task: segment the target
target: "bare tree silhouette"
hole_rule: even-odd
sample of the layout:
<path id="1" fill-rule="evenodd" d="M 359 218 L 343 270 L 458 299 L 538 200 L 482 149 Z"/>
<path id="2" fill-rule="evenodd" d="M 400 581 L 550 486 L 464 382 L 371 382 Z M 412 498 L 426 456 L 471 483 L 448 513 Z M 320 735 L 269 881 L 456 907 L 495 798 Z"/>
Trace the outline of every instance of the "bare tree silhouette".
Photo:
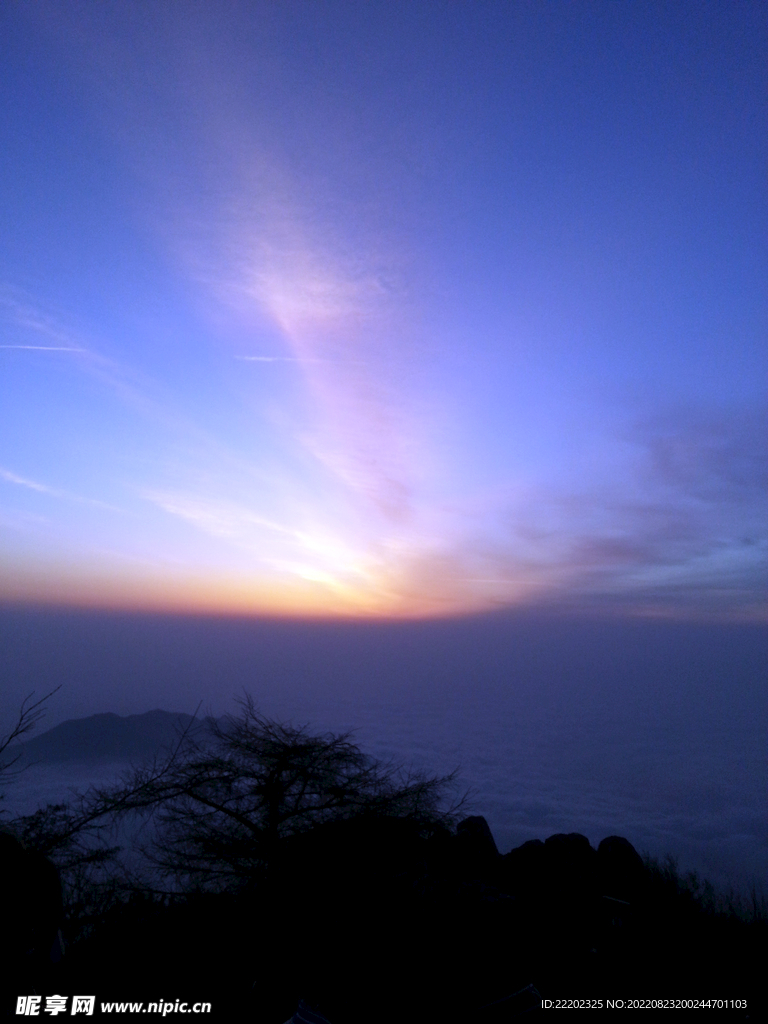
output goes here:
<path id="1" fill-rule="evenodd" d="M 45 704 L 61 687 L 59 686 L 38 700 L 34 700 L 34 691 L 24 699 L 19 710 L 16 721 L 10 730 L 4 737 L 0 737 L 0 801 L 4 798 L 4 787 L 24 770 L 14 768 L 22 756 L 20 751 L 14 755 L 11 754 L 14 744 L 34 728 L 45 714 Z"/>
<path id="2" fill-rule="evenodd" d="M 207 738 L 188 730 L 166 760 L 130 771 L 119 786 L 90 791 L 82 812 L 94 818 L 118 818 L 132 812 L 154 816 L 155 839 L 143 849 L 156 871 L 175 880 L 179 888 L 234 889 L 252 880 L 272 861 L 281 839 L 330 821 L 361 816 L 410 818 L 426 829 L 455 823 L 464 799 L 445 805 L 445 796 L 455 783 L 455 773 L 438 777 L 364 755 L 348 734 L 311 735 L 307 728 L 278 723 L 260 714 L 249 695 L 240 700 L 240 713 L 217 723 L 211 719 Z"/>

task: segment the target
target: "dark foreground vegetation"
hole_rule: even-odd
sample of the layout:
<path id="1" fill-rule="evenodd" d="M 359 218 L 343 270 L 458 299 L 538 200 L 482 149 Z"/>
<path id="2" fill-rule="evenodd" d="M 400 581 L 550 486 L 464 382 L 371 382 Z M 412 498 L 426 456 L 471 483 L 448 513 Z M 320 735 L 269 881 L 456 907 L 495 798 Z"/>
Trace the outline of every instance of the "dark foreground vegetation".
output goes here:
<path id="1" fill-rule="evenodd" d="M 768 943 L 765 907 L 724 900 L 693 876 L 681 877 L 673 864 L 643 860 L 623 837 L 607 837 L 596 850 L 579 834 L 549 836 L 500 855 L 484 817 L 463 817 L 463 800 L 450 801 L 455 779 L 412 772 L 368 758 L 347 736 L 320 735 L 265 719 L 246 698 L 238 715 L 204 733 L 188 731 L 164 759 L 135 770 L 117 785 L 6 823 L 0 837 L 3 903 L 2 952 L 6 1015 L 15 1015 L 18 995 L 42 995 L 62 994 L 89 993 L 100 1002 L 212 1003 L 214 1019 L 282 1024 L 302 1005 L 305 1019 L 342 1023 L 510 1021 L 541 1008 L 541 1000 L 587 1000 L 595 1013 L 611 999 L 728 1000 L 727 1018 L 758 1019 Z"/>

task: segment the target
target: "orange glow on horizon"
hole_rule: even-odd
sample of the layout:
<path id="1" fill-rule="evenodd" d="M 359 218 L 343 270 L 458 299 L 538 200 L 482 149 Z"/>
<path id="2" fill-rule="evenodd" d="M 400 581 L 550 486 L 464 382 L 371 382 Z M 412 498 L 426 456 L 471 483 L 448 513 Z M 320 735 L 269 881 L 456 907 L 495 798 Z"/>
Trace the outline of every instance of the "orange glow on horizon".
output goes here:
<path id="1" fill-rule="evenodd" d="M 411 590 L 367 592 L 349 587 L 329 586 L 327 582 L 295 577 L 290 580 L 249 581 L 230 573 L 204 576 L 190 572 L 128 572 L 108 574 L 101 568 L 59 563 L 58 567 L 19 565 L 4 573 L 0 589 L 0 605 L 56 607 L 111 612 L 307 620 L 413 621 L 457 618 L 499 612 L 537 612 L 578 617 L 624 618 L 754 624 L 768 622 L 768 610 L 760 602 L 727 609 L 710 607 L 705 603 L 673 606 L 617 597 L 613 600 L 566 592 L 557 587 L 523 587 L 515 594 L 488 596 L 460 585 L 467 581 L 455 580 L 454 585 Z"/>
<path id="2" fill-rule="evenodd" d="M 335 585 L 329 580 L 295 577 L 291 580 L 249 581 L 237 576 L 220 574 L 207 576 L 191 573 L 128 573 L 107 575 L 95 568 L 85 572 L 82 567 L 61 565 L 56 568 L 28 565 L 6 575 L 0 587 L 0 602 L 7 604 L 38 604 L 110 610 L 142 611 L 172 614 L 241 615 L 263 617 L 343 619 L 429 619 L 477 613 L 495 606 L 467 593 L 399 594 L 383 591 L 376 593 Z"/>

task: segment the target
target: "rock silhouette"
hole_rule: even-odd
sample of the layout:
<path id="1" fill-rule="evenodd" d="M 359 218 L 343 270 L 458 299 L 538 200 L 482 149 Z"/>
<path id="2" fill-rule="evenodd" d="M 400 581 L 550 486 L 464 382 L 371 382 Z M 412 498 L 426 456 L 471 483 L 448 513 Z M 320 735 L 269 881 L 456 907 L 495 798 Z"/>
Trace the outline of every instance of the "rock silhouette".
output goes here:
<path id="1" fill-rule="evenodd" d="M 0 904 L 2 911 L 0 934 L 0 961 L 5 978 L 11 978 L 20 993 L 35 993 L 54 980 L 63 951 L 60 935 L 63 919 L 62 891 L 58 873 L 54 865 L 40 853 L 28 848 L 9 832 L 0 828 Z"/>
<path id="2" fill-rule="evenodd" d="M 611 836 L 602 840 L 597 849 L 597 874 L 604 896 L 622 900 L 631 904 L 643 895 L 646 885 L 647 873 L 641 857 L 630 843 L 625 838 L 618 836 Z"/>
<path id="3" fill-rule="evenodd" d="M 141 894 L 115 907 L 67 953 L 57 982 L 64 991 L 96 991 L 106 999 L 135 998 L 137 978 L 144 1000 L 172 993 L 213 1002 L 215 1020 L 252 1019 L 269 1024 L 327 1019 L 330 1024 L 376 1024 L 393 1021 L 499 1022 L 513 1020 L 541 1007 L 541 998 L 639 995 L 650 985 L 656 996 L 681 994 L 681 983 L 692 991 L 716 977 L 723 990 L 744 991 L 745 969 L 756 971 L 760 951 L 754 933 L 720 928 L 693 907 L 654 888 L 648 868 L 627 839 L 610 835 L 595 850 L 583 834 L 560 834 L 529 841 L 501 856 L 485 819 L 474 815 L 453 829 L 412 819 L 364 815 L 328 822 L 282 840 L 273 864 L 237 893 L 196 893 L 163 902 Z M 38 966 L 55 931 L 61 903 L 56 881 L 42 858 L 30 857 L 15 840 L 1 836 L 5 893 L 37 883 L 33 931 L 4 924 L 6 947 L 9 934 L 26 937 L 4 953 L 19 960 L 21 947 L 32 949 Z M 11 897 L 7 922 L 23 916 Z"/>

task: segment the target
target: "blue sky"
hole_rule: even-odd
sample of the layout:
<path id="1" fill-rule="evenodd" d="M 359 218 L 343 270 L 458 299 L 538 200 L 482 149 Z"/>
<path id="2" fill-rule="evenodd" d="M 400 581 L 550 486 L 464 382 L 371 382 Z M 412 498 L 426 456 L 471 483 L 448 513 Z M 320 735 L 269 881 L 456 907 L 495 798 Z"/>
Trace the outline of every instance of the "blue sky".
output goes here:
<path id="1" fill-rule="evenodd" d="M 431 616 L 529 604 L 616 608 L 629 614 L 752 618 L 763 613 L 765 585 L 765 11 L 759 3 L 484 2 L 76 3 L 5 4 L 2 12 L 3 140 L 0 168 L 0 597 L 6 601 L 302 615 Z"/>

